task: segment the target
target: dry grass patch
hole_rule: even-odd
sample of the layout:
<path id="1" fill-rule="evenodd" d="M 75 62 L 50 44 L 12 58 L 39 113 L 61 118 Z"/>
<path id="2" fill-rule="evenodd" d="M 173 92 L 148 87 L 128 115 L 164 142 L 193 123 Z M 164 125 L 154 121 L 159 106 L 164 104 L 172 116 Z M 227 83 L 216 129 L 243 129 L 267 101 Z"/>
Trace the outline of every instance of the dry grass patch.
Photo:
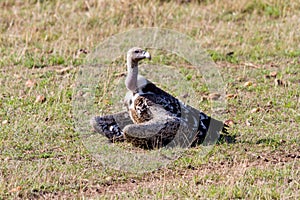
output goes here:
<path id="1" fill-rule="evenodd" d="M 299 150 L 300 98 L 299 87 L 300 81 L 299 45 L 300 41 L 299 18 L 300 4 L 295 1 L 288 2 L 275 0 L 237 1 L 144 1 L 136 0 L 132 2 L 118 1 L 23 1 L 4 0 L 0 2 L 0 84 L 0 199 L 69 198 L 114 198 L 155 198 L 159 199 L 188 198 L 218 198 L 222 199 L 239 198 L 258 198 L 271 199 L 290 198 L 299 199 Z M 168 166 L 152 173 L 136 174 L 121 172 L 105 168 L 89 154 L 82 142 L 80 135 L 75 129 L 74 118 L 72 107 L 73 90 L 78 67 L 84 63 L 86 58 L 105 38 L 120 32 L 149 26 L 174 29 L 199 41 L 217 63 L 226 84 L 227 102 L 227 112 L 226 117 L 231 123 L 230 135 L 236 139 L 235 143 L 220 142 L 206 158 L 199 157 L 200 147 L 188 150 L 179 160 Z M 104 113 L 108 107 L 113 110 L 115 103 L 109 97 L 96 99 L 99 111 Z M 163 59 L 164 53 L 156 56 L 157 62 L 165 65 L 187 67 L 177 58 Z M 123 61 L 115 63 L 117 70 L 110 80 L 116 80 L 125 70 Z M 209 111 L 209 100 L 199 97 L 199 104 L 204 111 Z M 208 95 L 204 86 L 195 85 L 201 95 Z M 187 73 L 185 78 L 194 78 Z"/>

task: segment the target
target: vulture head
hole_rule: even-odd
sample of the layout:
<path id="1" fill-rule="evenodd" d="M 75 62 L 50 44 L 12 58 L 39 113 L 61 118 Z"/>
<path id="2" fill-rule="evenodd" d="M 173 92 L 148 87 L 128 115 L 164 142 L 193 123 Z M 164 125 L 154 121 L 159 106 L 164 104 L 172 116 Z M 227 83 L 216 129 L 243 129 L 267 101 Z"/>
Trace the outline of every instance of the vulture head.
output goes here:
<path id="1" fill-rule="evenodd" d="M 151 59 L 150 53 L 138 47 L 134 47 L 129 50 L 127 54 L 127 76 L 125 82 L 127 89 L 133 92 L 137 92 L 138 88 L 138 62 L 141 60 L 146 58 Z"/>
<path id="2" fill-rule="evenodd" d="M 127 56 L 127 61 L 131 61 L 133 63 L 138 63 L 138 61 L 139 61 L 146 58 L 151 59 L 151 55 L 146 51 L 138 47 L 133 47 L 135 48 L 132 48 L 128 51 Z"/>

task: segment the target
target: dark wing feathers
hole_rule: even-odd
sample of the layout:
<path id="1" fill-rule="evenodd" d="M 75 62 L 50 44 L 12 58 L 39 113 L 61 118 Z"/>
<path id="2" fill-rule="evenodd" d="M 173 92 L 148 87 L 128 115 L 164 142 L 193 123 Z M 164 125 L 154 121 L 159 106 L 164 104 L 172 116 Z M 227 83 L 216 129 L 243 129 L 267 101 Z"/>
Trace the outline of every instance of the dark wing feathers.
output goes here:
<path id="1" fill-rule="evenodd" d="M 178 131 L 182 134 L 181 138 L 190 138 L 189 141 L 184 141 L 184 143 L 189 143 L 193 142 L 192 145 L 203 143 L 208 145 L 211 141 L 215 141 L 219 136 L 219 132 L 228 133 L 227 130 L 228 126 L 222 122 L 212 118 L 200 111 L 190 106 L 183 104 L 176 98 L 159 88 L 154 84 L 147 80 L 147 84 L 139 87 L 139 97 L 135 99 L 134 103 L 131 99 L 127 99 L 128 109 L 131 103 L 133 103 L 137 115 L 136 117 L 144 117 L 144 119 L 138 120 L 134 120 L 136 124 L 132 122 L 127 111 L 101 117 L 94 117 L 91 121 L 92 125 L 96 131 L 104 135 L 112 141 L 122 141 L 125 139 L 137 146 L 151 148 L 163 146 L 172 141 L 174 143 L 182 143 L 183 140 L 174 138 Z M 152 133 L 153 131 L 157 133 L 154 137 Z M 191 133 L 195 135 L 186 135 Z"/>
<path id="2" fill-rule="evenodd" d="M 143 93 L 142 96 L 151 101 L 162 106 L 165 110 L 171 113 L 171 115 L 178 117 L 185 121 L 189 126 L 198 121 L 198 124 L 194 125 L 198 127 L 197 132 L 197 141 L 198 139 L 201 143 L 206 136 L 207 135 L 217 135 L 212 138 L 219 136 L 219 132 L 228 133 L 227 128 L 229 127 L 220 121 L 212 118 L 208 116 L 204 113 L 188 105 L 185 105 L 176 98 L 168 93 L 157 87 L 156 85 L 149 81 L 147 81 L 147 84 L 141 89 Z"/>
<path id="3" fill-rule="evenodd" d="M 180 103 L 179 100 L 174 97 L 168 93 L 159 88 L 154 84 L 152 82 L 148 81 L 148 82 L 142 89 L 142 96 L 146 97 L 148 99 L 156 104 L 160 105 L 166 110 L 172 114 L 178 116 L 176 117 L 180 117 L 181 109 Z"/>
<path id="4" fill-rule="evenodd" d="M 133 123 L 128 114 L 128 112 L 124 111 L 112 115 L 108 115 L 100 117 L 100 116 L 93 117 L 91 120 L 91 124 L 96 132 L 100 133 L 105 136 L 110 140 L 114 142 L 115 141 L 123 141 L 124 139 L 123 133 L 122 129 L 129 124 Z"/>

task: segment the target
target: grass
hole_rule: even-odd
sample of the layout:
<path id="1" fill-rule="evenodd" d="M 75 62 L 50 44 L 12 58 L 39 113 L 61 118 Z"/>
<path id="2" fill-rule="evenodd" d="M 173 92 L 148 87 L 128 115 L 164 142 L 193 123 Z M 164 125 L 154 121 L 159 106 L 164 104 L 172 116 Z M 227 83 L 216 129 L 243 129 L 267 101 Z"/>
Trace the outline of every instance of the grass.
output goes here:
<path id="1" fill-rule="evenodd" d="M 0 2 L 0 84 L 0 199 L 63 198 L 118 198 L 191 199 L 216 199 L 299 199 L 300 179 L 299 161 L 300 151 L 299 113 L 300 93 L 299 89 L 300 71 L 299 54 L 300 32 L 298 23 L 300 3 L 270 0 L 242 1 L 192 1 L 187 3 L 178 1 L 144 1 L 136 0 L 130 3 L 102 1 L 19 1 L 5 0 Z M 201 146 L 190 149 L 179 159 L 157 171 L 140 174 L 122 172 L 105 167 L 94 157 L 90 154 L 76 128 L 74 111 L 72 107 L 76 77 L 87 56 L 106 38 L 115 34 L 140 27 L 158 27 L 174 29 L 199 41 L 215 61 L 226 84 L 227 104 L 227 112 L 225 118 L 234 122 L 230 129 L 230 135 L 236 137 L 236 143 L 222 142 L 216 145 L 206 157 L 199 156 Z M 210 95 L 206 87 L 195 82 L 195 75 L 180 58 L 159 51 L 150 62 L 173 67 L 177 66 L 181 67 L 178 73 L 196 89 L 199 100 L 195 99 L 201 109 L 209 113 L 210 101 L 203 97 Z M 99 88 L 98 98 L 94 100 L 100 113 L 115 109 L 116 102 L 111 101 L 110 94 Z M 118 80 L 118 74 L 124 72 L 124 58 L 120 57 L 114 64 L 117 73 L 110 80 Z M 157 82 L 167 89 L 159 78 Z M 44 100 L 36 99 L 43 95 Z"/>

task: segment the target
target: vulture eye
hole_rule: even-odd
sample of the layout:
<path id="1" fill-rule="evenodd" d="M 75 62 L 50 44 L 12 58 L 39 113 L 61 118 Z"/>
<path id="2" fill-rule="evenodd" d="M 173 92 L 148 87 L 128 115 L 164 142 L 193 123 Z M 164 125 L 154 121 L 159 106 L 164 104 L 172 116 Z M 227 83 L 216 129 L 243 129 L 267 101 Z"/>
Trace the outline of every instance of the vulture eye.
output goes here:
<path id="1" fill-rule="evenodd" d="M 138 53 L 139 53 L 139 50 L 136 50 L 133 52 Z"/>

